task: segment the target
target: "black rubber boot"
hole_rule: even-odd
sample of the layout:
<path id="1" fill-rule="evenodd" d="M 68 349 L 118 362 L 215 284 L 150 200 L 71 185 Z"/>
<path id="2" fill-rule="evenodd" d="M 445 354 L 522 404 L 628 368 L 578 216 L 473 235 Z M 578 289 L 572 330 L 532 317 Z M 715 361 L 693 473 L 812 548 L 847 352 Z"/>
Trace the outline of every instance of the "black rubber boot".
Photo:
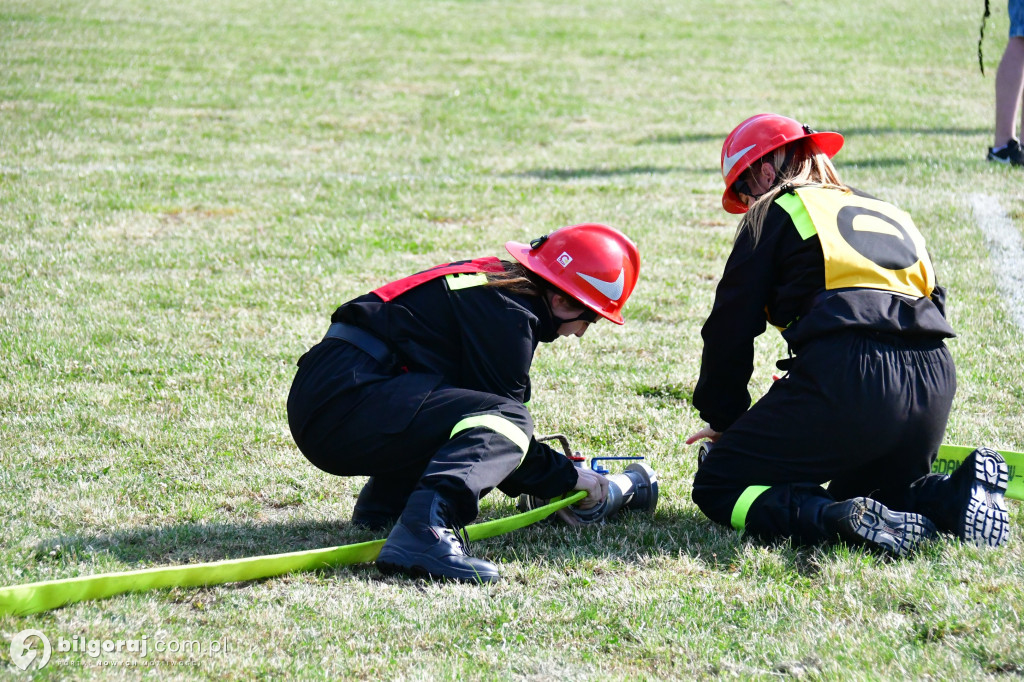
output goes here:
<path id="1" fill-rule="evenodd" d="M 453 530 L 447 502 L 436 492 L 429 490 L 418 490 L 410 496 L 408 503 L 388 537 L 376 561 L 379 571 L 388 574 L 400 572 L 409 576 L 477 583 L 498 582 L 501 577 L 497 567 L 489 561 L 474 557 L 469 553 L 468 540 L 463 529 L 457 527 Z"/>
<path id="2" fill-rule="evenodd" d="M 920 544 L 937 536 L 937 529 L 929 519 L 921 514 L 892 511 L 876 500 L 865 497 L 860 497 L 829 504 L 823 510 L 822 523 L 829 533 L 852 545 L 861 545 L 898 557 L 906 556 L 918 548 Z"/>
<path id="3" fill-rule="evenodd" d="M 351 520 L 352 524 L 374 531 L 384 531 L 389 530 L 394 526 L 407 502 L 408 494 L 397 495 L 391 491 L 382 491 L 378 479 L 371 476 L 362 489 L 354 506 Z"/>

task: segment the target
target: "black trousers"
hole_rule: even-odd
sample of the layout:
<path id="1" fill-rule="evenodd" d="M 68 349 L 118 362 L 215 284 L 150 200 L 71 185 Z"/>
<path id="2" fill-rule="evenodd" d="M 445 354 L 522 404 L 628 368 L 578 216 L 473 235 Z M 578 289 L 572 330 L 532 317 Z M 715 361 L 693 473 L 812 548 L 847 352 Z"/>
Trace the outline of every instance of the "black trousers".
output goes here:
<path id="1" fill-rule="evenodd" d="M 478 501 L 500 483 L 517 490 L 516 475 L 529 476 L 529 471 L 517 472 L 528 448 L 535 447 L 532 418 L 522 403 L 492 394 L 452 387 L 441 383 L 440 376 L 394 371 L 348 343 L 331 339 L 318 344 L 302 358 L 288 398 L 289 425 L 297 445 L 308 460 L 323 471 L 339 476 L 372 475 L 374 493 L 392 498 L 400 510 L 413 490 L 425 488 L 439 492 L 450 504 L 458 518 L 451 521 L 468 525 L 478 514 Z"/>
<path id="2" fill-rule="evenodd" d="M 935 501 L 921 499 L 921 492 L 935 487 L 923 485 L 944 435 L 956 387 L 955 366 L 941 339 L 906 340 L 867 332 L 847 331 L 823 337 L 801 348 L 788 375 L 774 383 L 768 392 L 723 433 L 694 477 L 693 500 L 710 519 L 765 539 L 788 537 L 808 543 L 825 539 L 820 523 L 822 506 L 836 500 L 868 495 L 899 511 L 922 511 Z"/>

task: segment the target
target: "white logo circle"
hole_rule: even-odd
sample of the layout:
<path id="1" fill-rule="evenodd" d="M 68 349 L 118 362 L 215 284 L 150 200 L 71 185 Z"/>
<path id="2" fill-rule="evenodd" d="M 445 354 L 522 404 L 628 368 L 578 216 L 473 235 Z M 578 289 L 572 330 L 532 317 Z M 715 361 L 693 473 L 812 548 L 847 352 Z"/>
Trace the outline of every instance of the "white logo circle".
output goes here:
<path id="1" fill-rule="evenodd" d="M 35 629 L 26 629 L 16 634 L 11 641 L 10 652 L 12 662 L 22 670 L 26 670 L 36 661 L 36 669 L 41 669 L 48 663 L 52 651 L 50 642 L 44 633 Z M 38 652 L 33 648 L 33 644 L 27 641 L 34 637 L 42 642 L 42 652 L 37 661 Z"/>

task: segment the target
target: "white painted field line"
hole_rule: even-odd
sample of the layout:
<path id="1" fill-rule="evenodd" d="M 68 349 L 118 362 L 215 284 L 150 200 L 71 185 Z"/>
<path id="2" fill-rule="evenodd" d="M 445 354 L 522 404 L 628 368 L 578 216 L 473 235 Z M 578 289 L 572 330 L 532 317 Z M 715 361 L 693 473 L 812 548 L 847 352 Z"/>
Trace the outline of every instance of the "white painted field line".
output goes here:
<path id="1" fill-rule="evenodd" d="M 984 234 L 986 243 L 991 256 L 993 274 L 1011 317 L 1020 329 L 1024 330 L 1024 239 L 1010 218 L 1000 205 L 998 199 L 989 195 L 975 193 L 967 196 L 976 222 Z"/>

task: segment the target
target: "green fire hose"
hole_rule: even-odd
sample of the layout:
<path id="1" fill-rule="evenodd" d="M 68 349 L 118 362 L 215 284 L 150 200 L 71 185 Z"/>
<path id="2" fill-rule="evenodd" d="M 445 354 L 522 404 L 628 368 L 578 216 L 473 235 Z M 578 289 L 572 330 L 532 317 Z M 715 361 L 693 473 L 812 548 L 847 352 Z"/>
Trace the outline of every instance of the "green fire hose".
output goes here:
<path id="1" fill-rule="evenodd" d="M 0 588 L 0 615 L 26 615 L 44 612 L 77 602 L 100 599 L 131 592 L 139 592 L 162 588 L 207 586 L 269 578 L 285 574 L 374 561 L 385 541 L 383 539 L 342 546 L 179 566 L 162 567 L 38 582 Z M 583 499 L 587 495 L 583 490 L 533 510 L 509 517 L 472 525 L 466 528 L 471 540 L 490 538 L 527 526 L 543 519 L 560 509 Z"/>
<path id="2" fill-rule="evenodd" d="M 371 562 L 377 557 L 385 540 L 376 540 L 350 545 L 179 566 L 162 567 L 38 582 L 0 588 L 0 615 L 26 615 L 44 612 L 73 603 L 110 597 L 115 595 L 163 588 L 207 586 L 269 578 L 289 573 Z M 565 498 L 514 516 L 469 526 L 467 531 L 471 540 L 490 538 L 528 526 L 585 497 L 585 492 L 579 491 Z M 1000 451 L 1009 467 L 1009 481 L 1006 497 L 1024 501 L 1024 453 Z M 969 446 L 942 445 L 932 471 L 939 473 L 952 473 L 974 449 Z"/>

